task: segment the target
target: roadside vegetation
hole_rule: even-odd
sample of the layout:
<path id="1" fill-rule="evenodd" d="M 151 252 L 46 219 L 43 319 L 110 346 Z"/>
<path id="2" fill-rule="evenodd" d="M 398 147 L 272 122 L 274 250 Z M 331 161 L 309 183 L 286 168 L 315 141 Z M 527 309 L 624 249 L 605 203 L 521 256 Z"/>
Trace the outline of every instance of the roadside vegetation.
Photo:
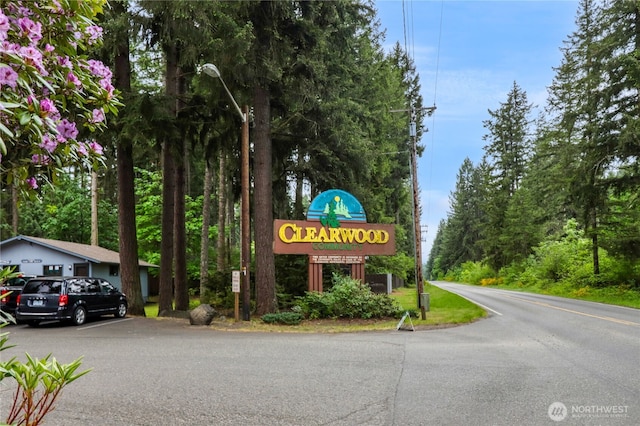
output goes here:
<path id="1" fill-rule="evenodd" d="M 428 284 L 425 285 L 425 292 L 430 293 L 430 309 L 426 313 L 426 319 L 422 321 L 420 309 L 416 306 L 418 297 L 415 287 L 404 287 L 396 289 L 389 295 L 372 293 L 368 287 L 348 277 L 334 277 L 334 286 L 324 293 L 309 293 L 297 299 L 290 310 L 254 317 L 248 322 L 243 321 L 235 322 L 231 314 L 221 319 L 216 319 L 212 325 L 213 328 L 247 331 L 343 332 L 378 330 L 394 330 L 405 311 L 410 313 L 412 323 L 416 329 L 443 327 L 469 323 L 486 316 L 486 312 L 478 306 L 459 296 Z M 145 305 L 146 316 L 152 318 L 158 316 L 158 305 L 153 301 Z M 199 304 L 199 299 L 192 299 L 191 304 L 192 308 Z"/>
<path id="2" fill-rule="evenodd" d="M 525 260 L 513 263 L 500 269 L 497 273 L 486 263 L 468 261 L 441 275 L 440 279 L 477 285 L 532 292 L 626 306 L 640 309 L 640 284 L 634 277 L 640 276 L 640 264 L 631 262 L 612 256 L 606 250 L 600 249 L 600 274 L 596 276 L 592 271 L 592 257 L 591 242 L 577 226 L 576 221 L 569 221 L 563 230 L 564 236 L 555 240 L 544 241 L 533 249 L 533 253 Z"/>

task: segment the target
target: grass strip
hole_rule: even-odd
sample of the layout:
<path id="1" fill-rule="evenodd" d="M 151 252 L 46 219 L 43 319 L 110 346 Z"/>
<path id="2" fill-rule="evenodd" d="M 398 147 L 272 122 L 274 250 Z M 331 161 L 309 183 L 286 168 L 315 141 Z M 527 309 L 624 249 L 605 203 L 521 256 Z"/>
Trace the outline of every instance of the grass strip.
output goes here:
<path id="1" fill-rule="evenodd" d="M 404 311 L 418 312 L 418 318 L 412 315 L 412 322 L 416 328 L 439 327 L 469 323 L 486 316 L 486 312 L 478 306 L 459 296 L 434 286 L 425 284 L 425 292 L 430 294 L 430 309 L 426 313 L 426 319 L 422 321 L 417 302 L 418 298 L 416 289 L 403 287 L 395 290 L 390 296 L 396 300 Z M 399 319 L 363 320 L 359 319 L 309 320 L 294 326 L 263 323 L 260 318 L 255 317 L 250 321 L 241 321 L 237 323 L 231 319 L 221 322 L 217 321 L 212 327 L 237 331 L 290 332 L 313 332 L 328 333 L 385 330 L 395 330 Z M 158 304 L 151 302 L 145 305 L 146 317 L 153 318 L 158 316 Z"/>

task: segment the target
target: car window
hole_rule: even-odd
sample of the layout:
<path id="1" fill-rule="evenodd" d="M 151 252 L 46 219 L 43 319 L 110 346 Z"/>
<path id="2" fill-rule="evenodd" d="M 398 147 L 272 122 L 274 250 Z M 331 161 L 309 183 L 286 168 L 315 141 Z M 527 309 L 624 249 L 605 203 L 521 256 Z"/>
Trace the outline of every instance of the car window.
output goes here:
<path id="1" fill-rule="evenodd" d="M 25 286 L 22 293 L 30 294 L 28 293 L 37 294 L 60 294 L 62 283 L 61 281 L 49 280 L 41 280 L 31 279 Z"/>
<path id="2" fill-rule="evenodd" d="M 103 294 L 110 294 L 114 292 L 116 290 L 115 287 L 108 282 L 101 279 L 100 284 L 102 291 Z"/>
<path id="3" fill-rule="evenodd" d="M 7 280 L 5 284 L 7 286 L 23 286 L 25 285 L 27 280 L 25 278 L 21 277 L 15 277 Z"/>
<path id="4" fill-rule="evenodd" d="M 101 292 L 100 287 L 96 280 L 86 280 L 87 282 L 87 292 L 92 293 L 97 293 Z"/>
<path id="5" fill-rule="evenodd" d="M 68 293 L 78 293 L 85 292 L 86 290 L 86 283 L 82 280 L 69 280 L 68 283 Z"/>

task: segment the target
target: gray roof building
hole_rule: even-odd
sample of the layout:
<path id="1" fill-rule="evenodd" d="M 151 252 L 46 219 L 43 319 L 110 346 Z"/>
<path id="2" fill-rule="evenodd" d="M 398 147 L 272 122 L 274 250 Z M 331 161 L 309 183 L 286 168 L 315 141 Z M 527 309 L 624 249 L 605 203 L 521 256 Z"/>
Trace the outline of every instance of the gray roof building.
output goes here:
<path id="1" fill-rule="evenodd" d="M 0 242 L 0 267 L 13 267 L 18 271 L 27 274 L 51 276 L 66 276 L 70 275 L 99 277 L 107 280 L 120 289 L 122 289 L 119 267 L 120 263 L 119 253 L 102 247 L 84 244 L 27 236 L 19 235 Z M 149 293 L 149 279 L 148 270 L 157 266 L 143 260 L 139 260 L 142 293 L 145 301 Z"/>

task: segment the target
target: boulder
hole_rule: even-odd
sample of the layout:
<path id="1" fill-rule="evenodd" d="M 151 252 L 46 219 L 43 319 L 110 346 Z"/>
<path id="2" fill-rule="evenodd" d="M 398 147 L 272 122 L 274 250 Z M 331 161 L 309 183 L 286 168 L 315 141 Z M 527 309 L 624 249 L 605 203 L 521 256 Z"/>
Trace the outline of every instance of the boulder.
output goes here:
<path id="1" fill-rule="evenodd" d="M 217 314 L 216 310 L 210 305 L 206 304 L 202 304 L 190 311 L 189 316 L 191 325 L 210 325 L 213 319 Z"/>

